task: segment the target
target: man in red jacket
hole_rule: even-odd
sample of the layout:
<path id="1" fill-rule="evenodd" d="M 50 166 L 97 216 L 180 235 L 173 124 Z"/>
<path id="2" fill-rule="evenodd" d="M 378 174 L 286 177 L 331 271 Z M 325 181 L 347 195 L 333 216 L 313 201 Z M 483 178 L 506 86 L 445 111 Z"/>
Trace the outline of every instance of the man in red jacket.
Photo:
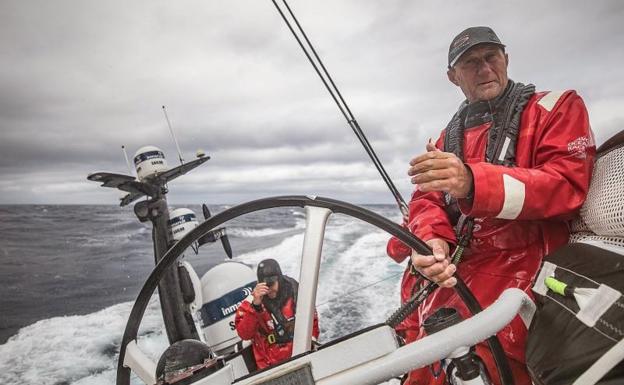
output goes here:
<path id="1" fill-rule="evenodd" d="M 291 357 L 293 345 L 293 337 L 298 286 L 297 281 L 290 277 L 283 275 L 278 262 L 273 259 L 267 259 L 260 262 L 257 271 L 258 282 L 251 295 L 246 298 L 238 307 L 235 318 L 235 325 L 238 335 L 244 340 L 252 340 L 254 356 L 259 370 L 279 363 Z M 319 338 L 318 315 L 315 312 L 313 327 L 313 339 Z"/>
<path id="2" fill-rule="evenodd" d="M 504 46 L 493 30 L 487 27 L 470 27 L 454 38 L 449 49 L 447 74 L 450 81 L 461 89 L 466 98 L 436 143 L 426 143 L 425 152 L 411 159 L 408 173 L 416 187 L 410 202 L 410 213 L 405 225 L 432 248 L 433 256 L 418 255 L 394 237 L 388 242 L 387 253 L 399 263 L 411 255 L 411 263 L 419 272 L 437 283 L 440 287 L 396 329 L 410 342 L 425 336 L 422 322 L 439 307 L 455 307 L 465 319 L 471 315 L 452 288 L 456 283 L 455 275 L 461 277 L 485 309 L 507 288 L 516 287 L 528 293 L 543 257 L 567 242 L 569 235 L 568 221 L 575 215 L 586 198 L 595 154 L 595 147 L 586 109 L 581 98 L 572 90 L 561 92 L 535 92 L 534 86 L 514 82 L 506 76 L 509 59 Z M 526 328 L 518 317 L 498 334 L 511 366 L 516 385 L 531 384 L 524 358 Z M 444 376 L 434 377 L 429 367 L 410 373 L 407 384 L 443 384 Z M 477 352 L 485 362 L 491 378 L 498 384 L 498 376 L 491 354 L 484 344 L 478 344 Z M 418 278 L 407 268 L 402 281 L 402 300 L 409 298 Z M 453 265 L 450 258 L 461 236 L 469 241 L 460 263 Z"/>

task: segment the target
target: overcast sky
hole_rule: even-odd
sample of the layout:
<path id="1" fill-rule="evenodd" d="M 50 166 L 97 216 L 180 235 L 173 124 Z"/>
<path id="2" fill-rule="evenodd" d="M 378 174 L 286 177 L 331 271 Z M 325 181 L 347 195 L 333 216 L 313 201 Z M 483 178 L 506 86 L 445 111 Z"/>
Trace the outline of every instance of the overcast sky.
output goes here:
<path id="1" fill-rule="evenodd" d="M 165 104 L 186 160 L 200 148 L 213 158 L 199 169 L 170 183 L 169 201 L 176 203 L 237 203 L 260 197 L 290 194 L 321 195 L 356 203 L 390 203 L 394 200 L 269 0 L 135 1 L 47 1 L 1 0 L 0 13 L 0 203 L 116 203 L 120 194 L 85 179 L 93 171 L 128 172 L 120 146 L 125 144 L 131 157 L 140 146 L 151 144 L 163 149 L 171 166 L 176 165 L 177 154 L 161 108 Z M 462 99 L 461 92 L 446 79 L 445 67 L 449 40 L 469 25 L 491 25 L 509 49 L 511 79 L 536 85 L 538 90 L 576 89 L 585 100 L 598 144 L 624 128 L 624 83 L 621 67 L 624 62 L 624 1 L 509 1 L 289 0 L 291 5 L 399 190 L 408 198 L 412 188 L 406 175 L 408 159 L 421 152 L 428 137 L 437 137 Z"/>

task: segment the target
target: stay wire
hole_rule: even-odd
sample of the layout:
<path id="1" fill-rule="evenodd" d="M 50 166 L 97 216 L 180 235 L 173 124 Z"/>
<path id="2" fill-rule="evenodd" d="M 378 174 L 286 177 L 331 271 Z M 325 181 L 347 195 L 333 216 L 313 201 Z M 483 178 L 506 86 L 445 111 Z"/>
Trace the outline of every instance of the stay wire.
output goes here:
<path id="1" fill-rule="evenodd" d="M 285 15 L 280 7 L 277 3 L 276 0 L 272 0 L 277 10 L 295 38 L 301 48 L 316 72 L 321 79 L 323 83 L 340 110 L 343 115 L 347 121 L 350 121 L 350 117 L 349 117 L 340 103 L 334 94 L 333 90 L 329 86 L 323 75 L 310 55 L 308 51 L 303 44 L 301 40 L 293 28 L 290 22 Z"/>
<path id="2" fill-rule="evenodd" d="M 403 272 L 400 272 L 384 278 L 364 286 L 359 287 L 351 291 L 341 294 L 341 296 L 348 296 L 359 291 L 363 290 L 376 285 L 383 282 L 397 277 L 398 276 L 403 274 Z M 323 306 L 332 302 L 334 302 L 342 298 L 336 297 L 331 299 L 317 305 L 315 306 L 319 307 Z"/>
<path id="3" fill-rule="evenodd" d="M 300 34 L 302 35 L 318 64 L 318 66 L 312 58 L 306 47 L 299 36 L 295 31 L 291 23 L 275 0 L 271 0 L 306 56 L 341 112 L 347 121 L 349 125 L 359 140 L 393 195 L 404 218 L 408 217 L 408 207 L 400 193 L 388 175 L 351 111 L 343 97 L 323 63 L 288 4 L 285 0 L 281 0 L 295 23 Z M 319 65 L 322 70 L 319 69 Z"/>
<path id="4" fill-rule="evenodd" d="M 338 97 L 343 104 L 345 108 L 348 113 L 349 118 L 346 120 L 355 120 L 354 116 L 348 106 L 323 63 L 310 41 L 307 36 L 307 35 L 301 26 L 296 17 L 287 3 L 286 0 L 282 0 L 288 11 L 298 28 L 305 40 L 307 44 L 310 48 L 314 56 L 317 60 L 323 71 L 336 93 Z"/>
<path id="5" fill-rule="evenodd" d="M 402 197 L 387 174 L 384 168 L 373 149 L 343 97 L 313 46 L 288 4 L 286 0 L 282 0 L 292 18 L 295 22 L 298 28 L 329 81 L 346 110 L 349 114 L 343 113 L 348 123 L 362 144 L 381 175 L 384 181 L 390 189 L 396 200 L 403 215 L 407 216 L 408 212 L 407 207 Z M 325 87 L 331 92 L 328 86 Z M 333 99 L 337 102 L 336 98 Z M 340 109 L 342 107 L 338 105 Z"/>

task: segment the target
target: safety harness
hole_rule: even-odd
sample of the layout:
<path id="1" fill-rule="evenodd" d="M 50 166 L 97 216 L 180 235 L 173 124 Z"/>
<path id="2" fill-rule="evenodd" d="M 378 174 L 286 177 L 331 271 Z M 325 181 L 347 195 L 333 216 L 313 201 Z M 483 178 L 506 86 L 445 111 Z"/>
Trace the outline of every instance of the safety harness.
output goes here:
<path id="1" fill-rule="evenodd" d="M 267 298 L 263 301 L 264 306 L 271 316 L 274 326 L 274 330 L 270 332 L 260 328 L 262 334 L 264 334 L 269 344 L 283 344 L 292 342 L 294 335 L 295 316 L 288 318 L 285 317 L 281 309 L 289 298 L 293 298 L 293 305 L 296 309 L 298 286 L 297 281 L 287 276 L 282 276 L 280 280 L 280 295 L 274 300 Z"/>
<path id="2" fill-rule="evenodd" d="M 527 85 L 516 83 L 510 79 L 503 93 L 493 100 L 473 103 L 463 102 L 446 127 L 444 141 L 444 151 L 453 153 L 464 162 L 464 129 L 478 126 L 491 121 L 492 125 L 488 131 L 488 140 L 486 148 L 485 160 L 489 163 L 509 167 L 516 166 L 516 147 L 519 131 L 521 115 L 530 98 L 535 92 L 535 86 L 531 84 Z M 455 228 L 457 239 L 464 238 L 466 244 L 471 235 L 474 220 L 461 214 L 458 205 L 457 200 L 445 192 L 444 197 L 445 209 Z M 470 228 L 469 235 L 465 232 Z"/>

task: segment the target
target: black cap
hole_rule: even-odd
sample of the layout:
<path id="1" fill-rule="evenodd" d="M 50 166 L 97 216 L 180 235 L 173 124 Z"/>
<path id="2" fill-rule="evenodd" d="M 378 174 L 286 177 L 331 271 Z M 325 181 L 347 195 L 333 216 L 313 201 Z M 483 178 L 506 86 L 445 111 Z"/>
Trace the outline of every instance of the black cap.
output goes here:
<path id="1" fill-rule="evenodd" d="M 258 282 L 272 283 L 278 280 L 282 276 L 282 272 L 280 267 L 277 261 L 273 259 L 265 259 L 258 264 L 257 272 Z"/>
<path id="2" fill-rule="evenodd" d="M 450 44 L 448 55 L 448 65 L 450 69 L 466 51 L 476 45 L 486 43 L 496 44 L 504 48 L 505 46 L 500 40 L 494 31 L 489 27 L 485 26 L 469 27 L 457 35 Z"/>

